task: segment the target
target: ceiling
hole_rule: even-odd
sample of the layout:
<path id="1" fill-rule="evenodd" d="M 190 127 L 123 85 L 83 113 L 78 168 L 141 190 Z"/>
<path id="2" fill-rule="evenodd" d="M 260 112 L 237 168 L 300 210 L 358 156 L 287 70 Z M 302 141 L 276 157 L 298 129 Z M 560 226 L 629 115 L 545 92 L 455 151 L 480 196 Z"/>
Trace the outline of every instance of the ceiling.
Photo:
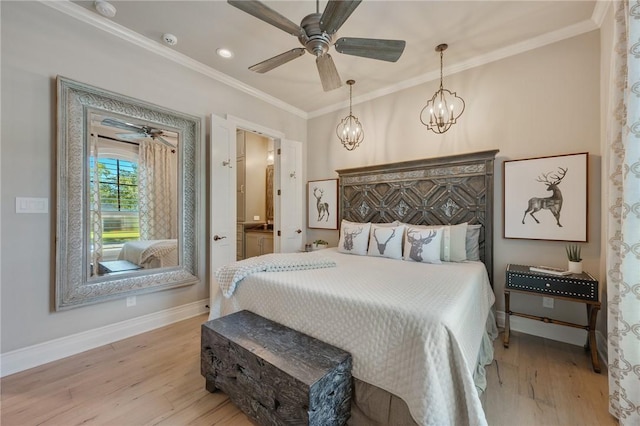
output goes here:
<path id="1" fill-rule="evenodd" d="M 363 0 L 339 31 L 336 37 L 356 37 L 406 40 L 406 48 L 399 60 L 393 63 L 342 54 L 331 48 L 329 52 L 333 58 L 342 81 L 352 79 L 357 82 L 353 87 L 354 104 L 372 98 L 439 78 L 439 56 L 434 49 L 439 43 L 449 43 L 449 48 L 444 54 L 445 75 L 595 29 L 598 21 L 599 1 L 398 1 Z M 276 55 L 302 46 L 295 37 L 252 16 L 222 1 L 110 1 L 118 10 L 112 21 L 162 45 L 162 35 L 169 32 L 177 37 L 179 43 L 170 47 L 165 45 L 158 48 L 174 50 L 232 78 L 232 83 L 265 93 L 312 117 L 348 105 L 348 85 L 329 92 L 323 91 L 313 56 L 308 53 L 264 74 L 253 73 L 248 67 Z M 269 1 L 264 3 L 297 24 L 307 15 L 316 11 L 316 1 Z M 216 49 L 222 47 L 234 51 L 234 58 L 224 59 L 216 55 Z M 92 1 L 76 1 L 79 5 L 97 16 Z M 320 13 L 326 5 L 325 0 L 319 3 Z"/>

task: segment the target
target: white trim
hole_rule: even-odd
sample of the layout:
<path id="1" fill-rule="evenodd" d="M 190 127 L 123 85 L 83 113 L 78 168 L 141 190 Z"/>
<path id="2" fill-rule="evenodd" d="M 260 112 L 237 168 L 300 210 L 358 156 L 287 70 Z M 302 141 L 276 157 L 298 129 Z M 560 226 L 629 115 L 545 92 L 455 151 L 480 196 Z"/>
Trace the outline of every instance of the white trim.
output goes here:
<path id="1" fill-rule="evenodd" d="M 238 129 L 238 128 L 265 136 L 274 139 L 284 139 L 285 135 L 283 132 L 265 127 L 235 116 L 227 114 L 226 119 L 234 126 Z"/>
<path id="2" fill-rule="evenodd" d="M 510 330 L 566 343 L 578 346 L 584 346 L 587 338 L 587 332 L 576 328 L 543 322 L 515 316 L 511 316 L 510 323 Z M 607 364 L 607 343 L 606 338 L 600 331 L 596 331 L 596 344 L 601 363 Z M 504 328 L 505 318 L 505 311 L 496 311 L 496 320 L 498 327 Z"/>
<path id="3" fill-rule="evenodd" d="M 611 6 L 612 2 L 611 0 L 597 0 L 594 8 L 591 19 L 597 26 L 599 29 L 603 24 L 604 20 L 610 6 Z"/>
<path id="4" fill-rule="evenodd" d="M 170 48 L 137 33 L 129 29 L 73 3 L 69 0 L 52 1 L 48 0 L 39 0 L 41 3 L 97 28 L 123 39 L 238 90 L 255 97 L 285 111 L 289 112 L 304 119 L 313 118 L 345 108 L 349 105 L 346 101 L 331 105 L 308 113 L 300 109 L 195 60 Z M 591 31 L 600 28 L 610 2 L 599 0 L 596 4 L 591 18 L 581 22 L 539 36 L 468 60 L 445 68 L 442 74 L 447 75 L 453 74 L 499 60 Z M 433 71 L 417 77 L 354 98 L 352 104 L 356 105 L 437 79 L 440 75 L 438 71 Z"/>
<path id="5" fill-rule="evenodd" d="M 510 330 L 567 343 L 578 346 L 582 346 L 586 343 L 587 335 L 586 330 L 538 321 L 511 315 L 510 324 Z M 498 326 L 504 328 L 505 313 L 502 311 L 497 311 L 497 320 Z"/>
<path id="6" fill-rule="evenodd" d="M 208 312 L 208 298 L 199 301 L 138 317 L 68 336 L 8 352 L 0 355 L 0 377 L 15 373 L 63 358 L 161 327 Z"/>
<path id="7" fill-rule="evenodd" d="M 597 348 L 600 359 L 606 366 L 608 363 L 608 344 L 606 336 L 601 332 L 596 330 L 596 336 Z"/>
<path id="8" fill-rule="evenodd" d="M 158 55 L 175 62 L 240 91 L 302 118 L 307 119 L 308 113 L 287 103 L 208 66 L 157 42 L 141 35 L 127 28 L 71 2 L 70 0 L 38 0 L 43 4 L 81 21 L 122 39 Z"/>

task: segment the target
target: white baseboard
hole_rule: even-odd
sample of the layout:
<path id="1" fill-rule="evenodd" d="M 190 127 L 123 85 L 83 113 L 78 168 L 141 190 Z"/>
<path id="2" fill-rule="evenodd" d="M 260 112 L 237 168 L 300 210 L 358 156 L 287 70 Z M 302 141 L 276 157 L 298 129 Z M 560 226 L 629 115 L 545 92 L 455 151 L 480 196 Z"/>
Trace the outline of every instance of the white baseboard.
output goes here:
<path id="1" fill-rule="evenodd" d="M 587 331 L 571 327 L 568 327 L 556 324 L 548 323 L 515 316 L 511 316 L 510 321 L 510 330 L 519 332 L 562 342 L 578 346 L 584 346 L 587 339 Z M 597 349 L 601 362 L 607 363 L 607 344 L 606 337 L 600 332 L 596 330 L 596 339 Z M 496 311 L 496 322 L 499 327 L 504 328 L 505 318 L 505 311 Z"/>
<path id="2" fill-rule="evenodd" d="M 117 323 L 68 336 L 8 352 L 0 355 L 0 377 L 2 377 L 73 355 L 145 332 L 208 312 L 208 298 L 199 301 L 157 312 Z"/>

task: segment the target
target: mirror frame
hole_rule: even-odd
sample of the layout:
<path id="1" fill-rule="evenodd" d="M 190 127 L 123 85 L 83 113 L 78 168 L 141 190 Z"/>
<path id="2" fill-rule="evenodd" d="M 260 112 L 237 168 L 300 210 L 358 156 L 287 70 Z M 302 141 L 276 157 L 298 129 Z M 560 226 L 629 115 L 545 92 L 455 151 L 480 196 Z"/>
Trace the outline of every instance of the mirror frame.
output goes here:
<path id="1" fill-rule="evenodd" d="M 198 151 L 201 135 L 201 118 L 177 112 L 63 77 L 57 76 L 57 198 L 56 267 L 55 309 L 59 311 L 139 294 L 191 285 L 199 281 L 197 274 L 197 246 L 201 232 L 197 232 L 200 192 Z M 84 232 L 88 227 L 88 192 L 86 179 L 88 163 L 88 143 L 90 116 L 93 112 L 126 116 L 156 125 L 164 126 L 179 133 L 178 154 L 178 266 L 174 267 L 142 270 L 88 279 L 89 260 L 87 251 L 89 236 Z"/>

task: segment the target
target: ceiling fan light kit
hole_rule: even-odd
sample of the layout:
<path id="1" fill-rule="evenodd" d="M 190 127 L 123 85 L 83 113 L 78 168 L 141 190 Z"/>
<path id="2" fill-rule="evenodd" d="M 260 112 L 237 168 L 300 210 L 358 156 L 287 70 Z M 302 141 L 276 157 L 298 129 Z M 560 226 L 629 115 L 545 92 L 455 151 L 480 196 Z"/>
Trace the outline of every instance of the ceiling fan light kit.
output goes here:
<path id="1" fill-rule="evenodd" d="M 352 151 L 360 145 L 364 138 L 364 134 L 362 126 L 357 117 L 352 114 L 352 87 L 355 82 L 354 80 L 349 80 L 346 82 L 349 86 L 349 115 L 340 121 L 336 129 L 336 133 L 342 144 L 347 150 Z"/>
<path id="2" fill-rule="evenodd" d="M 298 57 L 308 52 L 315 56 L 317 68 L 324 91 L 329 91 L 341 87 L 341 80 L 333 59 L 328 52 L 334 41 L 334 35 L 358 6 L 362 0 L 329 0 L 323 13 L 319 13 L 319 0 L 316 1 L 316 13 L 310 14 L 303 18 L 299 26 L 276 11 L 257 0 L 226 0 L 229 4 L 296 37 L 304 48 L 293 49 L 251 66 L 250 70 L 260 73 L 265 73 Z M 392 62 L 396 62 L 402 54 L 406 43 L 402 40 L 392 40 L 361 38 L 341 38 L 335 43 L 336 51 L 344 54 Z"/>
<path id="3" fill-rule="evenodd" d="M 98 13 L 105 17 L 109 18 L 113 18 L 116 14 L 117 11 L 115 7 L 111 4 L 104 0 L 98 0 L 94 1 L 94 6 Z"/>
<path id="4" fill-rule="evenodd" d="M 440 53 L 440 87 L 422 110 L 420 116 L 421 123 L 435 133 L 442 134 L 449 130 L 452 125 L 455 124 L 464 111 L 465 107 L 465 101 L 454 92 L 443 88 L 443 53 L 447 48 L 448 44 L 441 44 L 436 46 L 435 50 Z"/>

